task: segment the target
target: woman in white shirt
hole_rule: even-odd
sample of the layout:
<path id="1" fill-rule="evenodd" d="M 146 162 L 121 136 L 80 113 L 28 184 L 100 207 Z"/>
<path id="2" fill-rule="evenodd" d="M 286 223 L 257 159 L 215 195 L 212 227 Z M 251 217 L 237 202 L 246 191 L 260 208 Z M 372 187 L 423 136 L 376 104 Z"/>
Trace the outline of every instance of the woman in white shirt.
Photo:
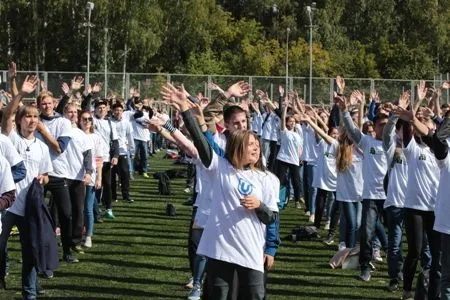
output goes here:
<path id="1" fill-rule="evenodd" d="M 241 299 L 264 299 L 264 252 L 266 225 L 275 222 L 278 213 L 277 198 L 271 193 L 265 193 L 267 186 L 271 186 L 270 176 L 262 171 L 260 144 L 255 134 L 249 131 L 239 130 L 230 134 L 227 141 L 226 151 L 226 158 L 218 157 L 211 148 L 189 110 L 188 101 L 184 94 L 167 83 L 161 93 L 164 99 L 179 105 L 187 128 L 199 153 L 200 158 L 211 178 L 212 185 L 216 187 L 213 192 L 214 196 L 211 205 L 211 213 L 206 225 L 198 248 L 197 253 L 208 257 L 207 273 L 209 286 L 208 299 L 227 299 L 232 286 L 234 274 L 238 276 Z"/>
<path id="2" fill-rule="evenodd" d="M 289 174 L 291 178 L 294 190 L 294 197 L 296 205 L 299 205 L 301 196 L 301 191 L 300 168 L 299 163 L 303 147 L 302 146 L 303 142 L 301 137 L 297 131 L 296 132 L 295 120 L 293 116 L 286 116 L 288 107 L 286 104 L 283 109 L 281 120 L 280 147 L 277 158 L 275 173 L 280 181 L 281 186 L 288 188 L 289 182 L 287 178 L 287 172 L 289 169 Z"/>
<path id="3" fill-rule="evenodd" d="M 24 218 L 27 192 L 34 179 L 38 179 L 42 185 L 48 183 L 48 173 L 53 170 L 48 146 L 35 137 L 36 130 L 46 135 L 45 129 L 39 121 L 39 113 L 36 107 L 30 106 L 22 106 L 16 114 L 15 121 L 17 131 L 13 129 L 12 115 L 15 113 L 23 96 L 34 91 L 38 79 L 34 76 L 27 76 L 19 94 L 9 104 L 4 113 L 2 124 L 2 133 L 9 136 L 14 146 L 23 159 L 27 172 L 25 178 L 16 184 L 16 199 L 2 220 L 2 224 L 4 229 L 0 235 L 0 249 L 6 249 L 6 244 L 9 237 L 9 231 L 15 224 L 19 229 L 23 263 L 22 264 L 22 294 L 24 299 L 35 299 L 37 292 L 37 274 L 33 257 L 26 232 L 27 220 Z M 0 284 L 5 285 L 5 269 L 2 264 L 0 279 Z M 6 261 L 6 252 L 0 251 L 0 260 L 2 263 Z"/>

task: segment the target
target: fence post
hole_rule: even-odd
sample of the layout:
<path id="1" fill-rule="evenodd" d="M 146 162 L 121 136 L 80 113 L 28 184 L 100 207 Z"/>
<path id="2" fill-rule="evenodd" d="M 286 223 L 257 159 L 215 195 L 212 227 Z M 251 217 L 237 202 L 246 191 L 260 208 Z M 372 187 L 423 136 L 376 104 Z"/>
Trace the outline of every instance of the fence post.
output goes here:
<path id="1" fill-rule="evenodd" d="M 410 81 L 411 89 L 411 100 L 410 98 L 411 102 L 412 107 L 414 107 L 415 94 L 415 90 L 414 81 L 412 80 Z"/>
<path id="2" fill-rule="evenodd" d="M 448 105 L 450 98 L 449 100 L 450 93 L 450 89 L 447 89 L 446 92 L 447 96 L 446 98 L 446 102 Z M 446 80 L 449 81 L 450 81 L 450 73 L 447 73 Z"/>
<path id="3" fill-rule="evenodd" d="M 254 94 L 253 93 L 253 78 L 254 77 L 250 76 L 249 75 L 248 82 L 251 88 L 250 91 L 250 95 Z"/>
<path id="4" fill-rule="evenodd" d="M 334 79 L 332 78 L 330 78 L 329 90 L 330 98 L 330 106 L 334 105 L 333 104 L 334 88 Z"/>

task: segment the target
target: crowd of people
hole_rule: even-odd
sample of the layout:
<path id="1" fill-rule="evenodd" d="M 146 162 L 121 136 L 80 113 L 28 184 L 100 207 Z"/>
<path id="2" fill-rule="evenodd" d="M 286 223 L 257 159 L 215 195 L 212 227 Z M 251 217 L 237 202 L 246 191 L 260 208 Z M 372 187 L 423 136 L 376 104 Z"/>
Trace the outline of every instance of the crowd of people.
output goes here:
<path id="1" fill-rule="evenodd" d="M 346 91 L 344 78 L 337 76 L 333 106 L 308 106 L 296 92 L 280 87 L 277 101 L 272 101 L 264 90 L 253 91 L 248 83 L 241 81 L 224 90 L 212 82 L 207 86 L 219 94 L 213 101 L 199 93 L 192 95 L 182 86 L 176 87 L 167 82 L 160 90 L 163 106 L 142 98 L 134 88 L 127 99 L 97 97 L 101 84 L 86 85 L 82 94 L 83 78 L 75 77 L 70 84 L 62 84 L 63 97 L 57 98 L 33 75 L 28 75 L 18 90 L 15 66 L 12 62 L 9 72 L 11 99 L 2 110 L 0 144 L 0 206 L 2 210 L 0 242 L 0 288 L 4 289 L 8 266 L 7 242 L 14 225 L 19 229 L 22 252 L 22 293 L 24 299 L 35 299 L 39 293 L 38 274 L 51 278 L 56 265 L 50 257 L 54 252 L 37 249 L 43 235 L 53 237 L 60 231 L 63 262 L 78 263 L 76 255 L 91 247 L 95 222 L 102 222 L 102 218 L 114 219 L 113 204 L 118 198 L 117 186 L 120 186 L 122 199 L 131 204 L 130 183 L 135 171 L 147 178 L 149 149 L 162 144 L 160 137 L 177 146 L 189 159 L 195 180 L 192 221 L 189 227 L 188 257 L 192 274 L 188 299 L 266 299 L 267 272 L 273 267 L 280 240 L 279 236 L 281 198 L 291 198 L 297 210 L 303 209 L 316 230 L 325 234 L 323 242 L 332 245 L 339 230 L 339 250 L 359 249 L 360 280 L 371 281 L 372 260 L 382 261 L 382 253 L 386 251 L 390 291 L 403 290 L 403 299 L 414 299 L 413 282 L 419 259 L 426 282 L 428 299 L 450 299 L 450 223 L 447 218 L 450 208 L 446 195 L 450 173 L 448 150 L 450 122 L 448 105 L 441 105 L 441 91 L 450 87 L 449 81 L 438 87 L 429 87 L 422 81 L 417 85 L 414 99 L 408 90 L 393 101 L 382 100 L 375 90 L 370 92 L 369 99 L 360 91 Z M 51 196 L 44 214 L 33 212 L 36 193 Z M 30 215 L 53 224 L 49 230 L 31 228 Z M 42 88 L 35 102 L 23 104 L 23 98 L 35 91 L 39 84 Z M 402 255 L 402 234 L 406 232 L 407 256 Z M 166 104 L 177 112 L 172 119 L 166 112 Z"/>

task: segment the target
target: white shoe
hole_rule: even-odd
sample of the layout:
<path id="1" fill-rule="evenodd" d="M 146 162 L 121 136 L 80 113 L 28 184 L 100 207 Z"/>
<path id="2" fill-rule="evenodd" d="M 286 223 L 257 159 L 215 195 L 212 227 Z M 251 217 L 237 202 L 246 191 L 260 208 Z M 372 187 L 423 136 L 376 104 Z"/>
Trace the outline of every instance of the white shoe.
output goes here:
<path id="1" fill-rule="evenodd" d="M 315 221 L 315 215 L 313 214 L 311 214 L 309 220 L 310 223 L 314 223 Z"/>
<path id="2" fill-rule="evenodd" d="M 344 249 L 346 249 L 346 245 L 345 242 L 340 242 L 338 246 L 338 250 L 340 251 Z"/>
<path id="3" fill-rule="evenodd" d="M 378 262 L 382 262 L 383 260 L 383 258 L 382 258 L 380 249 L 374 249 L 373 252 L 373 259 Z"/>
<path id="4" fill-rule="evenodd" d="M 92 240 L 90 236 L 86 236 L 86 241 L 85 239 L 84 247 L 88 248 L 92 248 Z"/>
<path id="5" fill-rule="evenodd" d="M 310 211 L 306 211 L 305 216 L 310 216 L 311 215 Z"/>
<path id="6" fill-rule="evenodd" d="M 330 228 L 330 221 L 327 221 L 324 227 L 324 230 L 329 230 Z"/>

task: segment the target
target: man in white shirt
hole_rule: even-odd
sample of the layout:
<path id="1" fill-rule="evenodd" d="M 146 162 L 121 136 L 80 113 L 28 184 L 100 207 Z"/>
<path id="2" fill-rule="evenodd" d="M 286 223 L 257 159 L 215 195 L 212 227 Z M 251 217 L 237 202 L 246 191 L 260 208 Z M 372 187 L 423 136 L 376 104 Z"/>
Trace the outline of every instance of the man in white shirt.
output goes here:
<path id="1" fill-rule="evenodd" d="M 112 107 L 113 113 L 112 122 L 115 124 L 118 136 L 119 146 L 119 151 L 118 164 L 113 167 L 111 177 L 112 175 L 112 198 L 117 202 L 117 192 L 116 175 L 119 175 L 121 185 L 122 199 L 130 203 L 134 201 L 130 198 L 129 191 L 130 179 L 128 157 L 128 152 L 134 153 L 134 148 L 135 148 L 133 136 L 133 130 L 130 122 L 125 118 L 123 116 L 124 109 L 122 104 L 117 102 Z"/>

